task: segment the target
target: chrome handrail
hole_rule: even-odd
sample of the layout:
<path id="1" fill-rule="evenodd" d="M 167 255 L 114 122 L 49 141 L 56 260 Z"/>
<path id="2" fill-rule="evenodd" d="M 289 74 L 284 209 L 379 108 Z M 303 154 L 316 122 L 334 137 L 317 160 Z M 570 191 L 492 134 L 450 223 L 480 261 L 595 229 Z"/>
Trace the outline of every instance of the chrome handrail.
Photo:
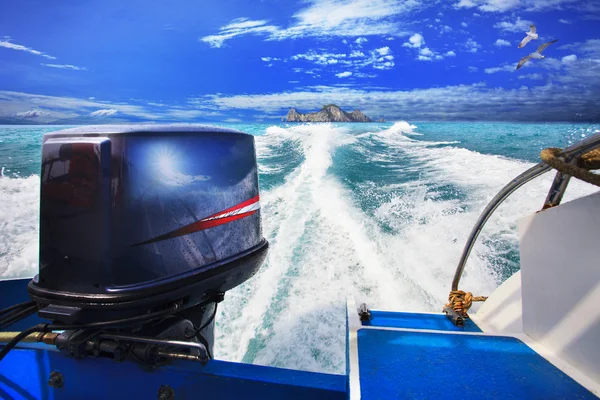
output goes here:
<path id="1" fill-rule="evenodd" d="M 499 205 L 515 191 L 526 183 L 550 170 L 552 168 L 544 163 L 539 163 L 518 176 L 503 188 L 491 201 L 485 208 L 474 226 L 466 243 L 464 248 L 455 273 L 452 284 L 452 291 L 458 290 L 458 286 L 468 258 L 478 236 L 493 212 L 497 209 Z M 597 133 L 565 149 L 562 154 L 567 162 L 593 149 L 600 147 L 600 133 Z M 553 199 L 553 205 L 557 205 L 568 182 L 568 177 L 558 172 L 548 195 L 546 203 Z"/>

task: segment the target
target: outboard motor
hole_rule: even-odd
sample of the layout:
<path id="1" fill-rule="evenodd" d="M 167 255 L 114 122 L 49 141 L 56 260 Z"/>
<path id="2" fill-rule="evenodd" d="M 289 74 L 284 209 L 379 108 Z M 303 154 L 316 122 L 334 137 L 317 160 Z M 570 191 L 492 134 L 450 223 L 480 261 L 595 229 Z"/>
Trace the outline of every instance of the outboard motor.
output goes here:
<path id="1" fill-rule="evenodd" d="M 229 129 L 188 125 L 151 126 L 142 125 L 81 127 L 44 135 L 42 151 L 39 272 L 28 285 L 29 294 L 39 307 L 39 315 L 65 331 L 56 337 L 56 346 L 74 356 L 106 356 L 155 364 L 170 358 L 182 358 L 206 361 L 211 352 L 213 337 L 213 322 L 217 303 L 222 300 L 225 292 L 252 277 L 266 257 L 268 242 L 262 237 L 257 168 L 253 136 Z"/>

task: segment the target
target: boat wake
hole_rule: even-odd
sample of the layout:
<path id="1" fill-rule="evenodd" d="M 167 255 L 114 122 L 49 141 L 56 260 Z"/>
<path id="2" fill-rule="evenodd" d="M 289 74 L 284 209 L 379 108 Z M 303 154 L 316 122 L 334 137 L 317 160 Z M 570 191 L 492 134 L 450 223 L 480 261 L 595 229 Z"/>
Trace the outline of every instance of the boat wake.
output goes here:
<path id="1" fill-rule="evenodd" d="M 465 240 L 481 210 L 503 185 L 531 165 L 521 161 L 478 153 L 449 145 L 457 142 L 430 142 L 413 139 L 416 127 L 402 121 L 388 129 L 358 135 L 343 127 L 332 125 L 302 125 L 289 128 L 270 127 L 264 136 L 257 136 L 258 156 L 266 171 L 286 177 L 262 193 L 264 234 L 272 246 L 264 266 L 252 280 L 228 293 L 217 321 L 217 355 L 224 359 L 307 370 L 343 373 L 345 369 L 345 300 L 348 295 L 375 308 L 438 311 L 446 299 L 452 277 Z M 539 208 L 550 182 L 550 176 L 520 191 L 500 209 L 478 242 L 462 282 L 463 286 L 478 294 L 487 294 L 519 267 L 514 220 Z M 593 190 L 576 183 L 570 190 L 570 197 L 577 197 Z M 294 167 L 274 166 L 269 162 L 285 163 L 286 154 Z M 383 174 L 386 183 L 377 181 Z"/>

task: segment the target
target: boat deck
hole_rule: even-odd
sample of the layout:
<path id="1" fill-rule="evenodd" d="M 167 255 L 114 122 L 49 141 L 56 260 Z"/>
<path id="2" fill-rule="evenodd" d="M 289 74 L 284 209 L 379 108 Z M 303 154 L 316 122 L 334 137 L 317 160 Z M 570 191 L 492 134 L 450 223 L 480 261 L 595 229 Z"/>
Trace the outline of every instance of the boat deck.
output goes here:
<path id="1" fill-rule="evenodd" d="M 516 337 L 485 335 L 472 321 L 468 321 L 464 329 L 456 328 L 443 314 L 421 314 L 372 311 L 372 320 L 361 323 L 356 329 L 355 341 L 349 345 L 357 347 L 351 371 L 357 363 L 359 374 L 350 374 L 351 398 L 374 399 L 441 399 L 445 398 L 510 399 L 517 398 L 538 399 L 596 399 L 597 397 L 533 350 Z M 359 386 L 360 397 L 355 392 Z"/>
<path id="2" fill-rule="evenodd" d="M 0 398 L 139 398 L 155 398 L 163 386 L 174 390 L 176 398 L 199 398 L 207 394 L 221 398 L 265 399 L 274 398 L 323 400 L 338 399 L 442 399 L 446 398 L 507 399 L 597 399 L 595 395 L 536 352 L 518 337 L 485 334 L 471 319 L 464 328 L 456 328 L 441 314 L 407 313 L 372 310 L 372 320 L 360 323 L 354 303 L 348 301 L 348 349 L 347 376 L 298 371 L 213 360 L 203 367 L 197 363 L 178 361 L 167 367 L 149 370 L 129 362 L 118 363 L 108 359 L 91 357 L 75 360 L 42 344 L 27 344 L 13 350 L 0 365 Z M 2 281 L 2 287 L 9 296 L 0 296 L 0 309 L 12 301 L 25 300 L 27 280 Z M 52 372 L 60 372 L 64 377 L 64 385 L 56 388 L 48 384 Z M 31 321 L 22 321 L 28 325 L 36 323 L 33 315 Z"/>

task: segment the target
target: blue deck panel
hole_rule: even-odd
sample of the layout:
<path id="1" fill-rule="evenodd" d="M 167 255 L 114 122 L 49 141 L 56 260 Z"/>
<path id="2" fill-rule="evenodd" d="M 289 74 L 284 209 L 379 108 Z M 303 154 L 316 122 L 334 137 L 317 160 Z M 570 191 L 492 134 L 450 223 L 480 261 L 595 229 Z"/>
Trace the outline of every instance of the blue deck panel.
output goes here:
<path id="1" fill-rule="evenodd" d="M 131 362 L 118 363 L 108 359 L 90 358 L 75 360 L 55 351 L 17 349 L 10 352 L 0 366 L 0 399 L 119 399 L 156 398 L 161 385 L 169 385 L 175 392 L 175 399 L 213 398 L 218 399 L 284 399 L 339 400 L 346 399 L 346 376 L 306 372 L 220 361 L 210 361 L 206 367 L 190 362 L 177 362 L 158 371 L 150 372 Z M 60 371 L 64 377 L 64 387 L 55 389 L 47 385 L 51 371 Z"/>
<path id="2" fill-rule="evenodd" d="M 370 321 L 365 321 L 361 324 L 365 326 L 388 327 L 394 328 L 435 330 L 446 331 L 481 332 L 481 329 L 470 319 L 465 320 L 464 327 L 457 327 L 443 314 L 429 314 L 382 311 L 371 311 L 372 317 Z"/>
<path id="3" fill-rule="evenodd" d="M 372 329 L 359 329 L 358 334 L 360 380 L 362 399 L 457 399 L 598 399 L 593 394 L 551 364 L 518 339 L 506 337 L 380 330 Z"/>

